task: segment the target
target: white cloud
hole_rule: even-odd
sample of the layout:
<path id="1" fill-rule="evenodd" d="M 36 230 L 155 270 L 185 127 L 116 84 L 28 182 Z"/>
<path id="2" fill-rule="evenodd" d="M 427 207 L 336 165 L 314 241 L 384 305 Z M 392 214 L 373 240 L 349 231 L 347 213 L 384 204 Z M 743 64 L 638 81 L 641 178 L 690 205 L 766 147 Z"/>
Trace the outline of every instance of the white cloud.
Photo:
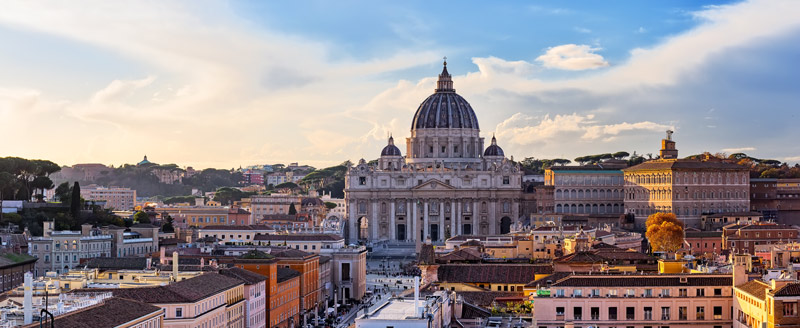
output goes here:
<path id="1" fill-rule="evenodd" d="M 642 34 L 647 32 L 647 28 L 646 30 L 645 28 L 640 26 L 636 31 L 636 33 Z"/>
<path id="2" fill-rule="evenodd" d="M 101 104 L 121 101 L 130 96 L 137 90 L 152 84 L 155 79 L 154 75 L 146 78 L 138 80 L 114 80 L 105 88 L 95 93 L 89 102 L 96 104 Z"/>
<path id="3" fill-rule="evenodd" d="M 594 114 L 581 115 L 576 113 L 564 115 L 546 115 L 539 120 L 534 117 L 521 113 L 517 113 L 497 125 L 496 130 L 499 138 L 521 145 L 527 145 L 559 139 L 563 141 L 573 137 L 578 137 L 583 140 L 590 141 L 612 141 L 616 137 L 627 132 L 646 131 L 664 131 L 671 128 L 670 126 L 647 121 L 631 123 L 626 122 L 613 124 L 603 124 L 599 122 Z"/>
<path id="4" fill-rule="evenodd" d="M 567 44 L 549 48 L 544 55 L 539 56 L 536 61 L 541 62 L 545 67 L 569 70 L 579 70 L 594 69 L 609 66 L 608 62 L 600 55 L 593 52 L 600 50 L 599 48 L 593 48 L 587 45 Z"/>
<path id="5" fill-rule="evenodd" d="M 577 26 L 573 28 L 576 32 L 583 33 L 587 34 L 592 32 L 593 31 L 587 28 Z"/>
<path id="6" fill-rule="evenodd" d="M 754 147 L 740 147 L 738 148 L 726 148 L 722 149 L 721 148 L 722 152 L 731 153 L 740 153 L 750 151 L 754 151 L 757 149 Z"/>

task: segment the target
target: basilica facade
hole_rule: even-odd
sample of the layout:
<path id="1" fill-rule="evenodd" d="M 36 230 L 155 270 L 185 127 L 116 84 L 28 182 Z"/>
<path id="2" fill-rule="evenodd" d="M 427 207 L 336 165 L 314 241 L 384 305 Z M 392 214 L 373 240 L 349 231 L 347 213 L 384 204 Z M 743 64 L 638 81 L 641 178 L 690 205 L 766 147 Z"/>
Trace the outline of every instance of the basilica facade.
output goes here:
<path id="1" fill-rule="evenodd" d="M 489 146 L 484 148 L 484 140 L 481 136 L 477 117 L 469 103 L 456 92 L 445 62 L 434 93 L 421 103 L 411 122 L 411 135 L 406 140 L 405 156 L 390 137 L 376 164 L 369 164 L 363 159 L 356 165 L 350 167 L 346 175 L 345 195 L 348 216 L 345 234 L 349 243 L 360 241 L 396 241 L 415 242 L 429 239 L 433 242 L 442 242 L 447 238 L 457 235 L 482 235 L 507 233 L 520 218 L 520 202 L 522 186 L 522 172 L 518 166 L 507 159 L 493 136 Z"/>

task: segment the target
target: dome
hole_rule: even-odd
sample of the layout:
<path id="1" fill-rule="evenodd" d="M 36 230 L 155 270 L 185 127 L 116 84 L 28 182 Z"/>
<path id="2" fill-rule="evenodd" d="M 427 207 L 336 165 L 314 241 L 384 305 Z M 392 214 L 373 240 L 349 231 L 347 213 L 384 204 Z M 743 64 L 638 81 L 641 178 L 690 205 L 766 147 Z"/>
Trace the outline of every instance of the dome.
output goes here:
<path id="1" fill-rule="evenodd" d="M 462 97 L 456 93 L 453 84 L 451 77 L 447 70 L 445 60 L 443 70 L 437 82 L 437 88 L 434 93 L 422 102 L 416 112 L 412 122 L 412 129 L 460 128 L 467 129 L 479 129 L 477 118 L 469 103 Z"/>
<path id="2" fill-rule="evenodd" d="M 399 148 L 394 145 L 393 137 L 390 136 L 389 141 L 387 146 L 385 146 L 381 152 L 381 156 L 402 156 L 400 151 Z"/>
<path id="3" fill-rule="evenodd" d="M 489 156 L 499 156 L 504 157 L 504 153 L 502 149 L 498 146 L 496 142 L 496 139 L 493 135 L 491 142 L 491 146 L 487 147 L 484 153 L 484 157 Z"/>
<path id="4" fill-rule="evenodd" d="M 314 206 L 322 206 L 325 204 L 324 203 L 321 199 L 313 197 L 306 197 L 301 200 L 301 207 Z"/>

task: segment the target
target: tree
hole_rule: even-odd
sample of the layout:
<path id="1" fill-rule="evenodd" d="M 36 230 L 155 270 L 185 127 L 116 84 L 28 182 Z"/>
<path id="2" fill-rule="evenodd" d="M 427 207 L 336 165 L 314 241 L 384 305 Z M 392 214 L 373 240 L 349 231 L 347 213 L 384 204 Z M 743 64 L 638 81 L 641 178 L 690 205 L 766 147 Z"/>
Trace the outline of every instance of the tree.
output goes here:
<path id="1" fill-rule="evenodd" d="M 71 200 L 71 188 L 69 184 L 69 182 L 62 182 L 57 188 L 56 186 L 55 194 L 55 198 L 59 200 L 62 204 L 64 204 Z"/>
<path id="2" fill-rule="evenodd" d="M 620 151 L 613 154 L 612 153 L 613 158 L 618 159 L 622 159 L 631 155 L 627 152 L 623 151 Z"/>
<path id="3" fill-rule="evenodd" d="M 288 212 L 289 215 L 293 215 L 297 214 L 297 209 L 296 211 L 295 204 L 291 202 Z"/>
<path id="4" fill-rule="evenodd" d="M 139 223 L 151 223 L 150 216 L 146 212 L 142 211 L 138 211 L 138 212 L 134 214 L 134 222 Z"/>
<path id="5" fill-rule="evenodd" d="M 70 212 L 74 219 L 78 219 L 82 205 L 80 191 L 80 184 L 76 181 L 73 186 L 71 193 Z"/>
<path id="6" fill-rule="evenodd" d="M 166 222 L 162 225 L 162 231 L 166 233 L 170 233 L 174 232 L 174 224 L 173 226 L 174 219 L 169 215 L 167 215 L 165 219 Z"/>
<path id="7" fill-rule="evenodd" d="M 675 214 L 658 212 L 649 216 L 646 222 L 646 236 L 651 246 L 653 251 L 657 251 L 674 252 L 681 248 L 683 244 L 684 232 L 684 224 L 676 218 Z"/>
<path id="8" fill-rule="evenodd" d="M 333 209 L 337 207 L 337 204 L 332 202 L 325 202 L 325 207 L 329 210 Z"/>
<path id="9" fill-rule="evenodd" d="M 50 189 L 54 187 L 53 181 L 49 177 L 45 176 L 38 176 L 34 178 L 31 184 L 32 188 L 37 189 L 42 192 L 37 194 L 37 198 L 41 201 L 45 192 L 45 190 Z"/>

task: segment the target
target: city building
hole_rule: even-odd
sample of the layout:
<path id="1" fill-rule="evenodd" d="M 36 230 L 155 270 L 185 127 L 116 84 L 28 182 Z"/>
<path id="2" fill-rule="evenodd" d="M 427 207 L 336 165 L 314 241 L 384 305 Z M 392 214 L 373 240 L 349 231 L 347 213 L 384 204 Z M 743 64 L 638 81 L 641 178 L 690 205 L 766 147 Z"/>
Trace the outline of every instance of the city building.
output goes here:
<path id="1" fill-rule="evenodd" d="M 139 223 L 132 226 L 128 229 L 111 225 L 99 228 L 99 232 L 95 231 L 101 235 L 108 235 L 112 236 L 112 256 L 118 257 L 139 256 L 146 256 L 159 250 L 159 240 L 158 235 L 159 227 L 149 224 L 143 224 Z M 82 227 L 82 235 L 92 235 L 92 226 L 85 223 Z"/>
<path id="2" fill-rule="evenodd" d="M 94 327 L 137 328 L 151 327 L 155 328 L 163 326 L 164 309 L 142 302 L 123 298 L 113 297 L 105 299 L 94 305 L 89 306 L 66 313 L 62 315 L 55 316 L 52 322 L 53 327 L 66 328 L 76 328 L 85 327 L 89 324 Z M 37 323 L 24 326 L 26 328 L 39 328 L 41 323 Z"/>
<path id="3" fill-rule="evenodd" d="M 555 328 L 569 325 L 573 327 L 632 327 L 636 328 L 653 327 L 696 327 L 700 328 L 731 327 L 732 323 L 731 310 L 733 306 L 732 279 L 730 274 L 582 274 L 565 272 L 546 277 L 533 282 L 526 287 L 525 294 L 533 300 L 536 326 Z"/>
<path id="4" fill-rule="evenodd" d="M 220 274 L 238 279 L 245 283 L 244 292 L 246 302 L 245 307 L 246 311 L 245 315 L 247 319 L 245 327 L 261 328 L 266 327 L 266 321 L 267 317 L 266 313 L 267 303 L 266 305 L 267 296 L 266 283 L 267 277 L 241 268 L 235 268 L 228 269 L 222 269 L 217 272 Z"/>
<path id="5" fill-rule="evenodd" d="M 50 271 L 58 273 L 68 272 L 69 270 L 78 266 L 81 260 L 96 257 L 109 257 L 114 255 L 112 245 L 114 240 L 112 235 L 99 233 L 98 231 L 84 228 L 80 231 L 53 231 L 54 221 L 43 221 L 43 236 L 29 238 L 28 254 L 37 258 L 34 270 L 34 276 L 41 276 Z"/>
<path id="6" fill-rule="evenodd" d="M 286 194 L 272 194 L 268 195 L 254 195 L 247 199 L 241 200 L 245 203 L 249 203 L 250 210 L 252 218 L 252 222 L 258 223 L 263 219 L 265 215 L 285 214 L 289 214 L 289 208 L 293 205 L 295 206 L 295 210 L 299 210 L 302 199 L 301 196 Z"/>
<path id="7" fill-rule="evenodd" d="M 744 212 L 750 209 L 750 192 L 749 171 L 746 167 L 713 159 L 699 160 L 677 158 L 678 151 L 671 137 L 671 131 L 667 131 L 667 138 L 662 140 L 660 159 L 652 160 L 624 169 L 625 191 L 625 212 L 634 215 L 636 225 L 641 228 L 649 215 L 658 212 L 673 213 L 688 226 L 699 227 L 701 215 L 726 212 Z"/>
<path id="8" fill-rule="evenodd" d="M 24 280 L 24 274 L 27 272 L 35 272 L 35 264 L 38 259 L 26 254 L 5 253 L 0 255 L 0 293 L 4 293 L 23 284 Z"/>
<path id="9" fill-rule="evenodd" d="M 778 217 L 777 179 L 771 178 L 751 178 L 750 183 L 751 206 L 750 210 L 758 212 L 762 214 L 765 220 L 776 220 Z"/>
<path id="10" fill-rule="evenodd" d="M 205 273 L 201 275 L 164 286 L 135 288 L 93 289 L 81 289 L 80 293 L 99 293 L 110 292 L 116 297 L 138 301 L 156 306 L 164 310 L 164 317 L 162 327 L 246 327 L 244 284 L 242 280 L 215 273 Z"/>
<path id="11" fill-rule="evenodd" d="M 703 230 L 710 231 L 720 230 L 725 226 L 733 224 L 749 224 L 762 221 L 762 213 L 749 211 L 750 212 L 722 213 L 706 214 L 701 216 L 701 227 Z"/>
<path id="12" fill-rule="evenodd" d="M 467 101 L 456 93 L 445 63 L 434 93 L 422 102 L 412 120 L 410 137 L 406 139 L 406 153 L 404 157 L 391 136 L 376 165 L 369 165 L 362 158 L 357 165 L 349 167 L 345 179 L 345 197 L 347 201 L 348 227 L 345 232 L 348 243 L 364 240 L 416 241 L 420 243 L 428 239 L 440 243 L 451 236 L 460 235 L 508 233 L 520 217 L 519 207 L 522 182 L 522 172 L 518 165 L 508 160 L 494 137 L 489 146 L 484 149 L 484 140 L 481 136 L 477 116 Z"/>
<path id="13" fill-rule="evenodd" d="M 798 241 L 798 230 L 792 226 L 781 224 L 762 222 L 749 224 L 732 224 L 723 228 L 722 238 L 722 248 L 729 251 L 733 254 L 755 254 L 755 249 L 756 245 L 764 245 L 777 244 L 788 241 Z"/>
<path id="14" fill-rule="evenodd" d="M 198 229 L 198 238 L 213 237 L 224 243 L 250 243 L 254 242 L 256 236 L 270 234 L 276 232 L 270 227 L 259 225 L 208 225 Z"/>
<path id="15" fill-rule="evenodd" d="M 250 218 L 250 213 L 240 207 L 204 206 L 172 206 L 168 207 L 160 207 L 153 210 L 160 215 L 162 220 L 168 215 L 172 217 L 176 226 L 182 228 L 195 227 L 202 228 L 207 226 L 230 225 L 246 225 L 251 223 Z"/>
<path id="16" fill-rule="evenodd" d="M 723 247 L 722 231 L 702 231 L 695 229 L 686 229 L 684 235 L 685 244 L 687 244 L 690 251 L 690 255 L 712 258 L 722 253 Z"/>
<path id="17" fill-rule="evenodd" d="M 603 162 L 591 165 L 571 166 L 552 166 L 545 170 L 545 185 L 554 187 L 555 213 L 604 214 L 622 214 L 624 210 L 624 187 L 622 170 L 627 164 L 611 161 L 607 163 Z"/>
<path id="18" fill-rule="evenodd" d="M 256 245 L 263 246 L 284 246 L 308 252 L 320 254 L 324 250 L 338 249 L 346 247 L 344 238 L 338 235 L 325 233 L 321 234 L 297 233 L 290 233 L 288 234 L 264 234 L 254 236 L 253 240 Z"/>
<path id="19" fill-rule="evenodd" d="M 402 297 L 394 298 L 390 300 L 382 306 L 369 313 L 364 314 L 355 320 L 355 328 L 384 328 L 388 327 L 407 328 L 444 328 L 451 327 L 451 322 L 453 318 L 453 297 L 449 292 L 439 291 L 420 299 L 418 292 L 414 298 L 406 298 Z"/>
<path id="20" fill-rule="evenodd" d="M 105 208 L 109 208 L 117 210 L 131 210 L 135 208 L 136 195 L 136 191 L 129 188 L 113 187 L 103 187 L 95 185 L 83 186 L 80 191 L 81 195 L 87 202 L 98 201 L 105 201 Z"/>
<path id="21" fill-rule="evenodd" d="M 278 267 L 287 268 L 294 270 L 300 273 L 300 294 L 299 294 L 301 314 L 304 318 L 307 313 L 317 309 L 320 301 L 319 270 L 319 255 L 294 249 L 273 249 L 270 254 L 276 258 Z"/>
<path id="22" fill-rule="evenodd" d="M 277 261 L 274 257 L 258 252 L 251 252 L 247 258 L 239 258 L 232 260 L 232 265 L 239 268 L 262 275 L 266 277 L 266 281 L 265 285 L 266 289 L 266 322 L 268 327 L 296 327 L 300 322 L 300 299 L 301 273 L 292 269 L 277 265 Z"/>

